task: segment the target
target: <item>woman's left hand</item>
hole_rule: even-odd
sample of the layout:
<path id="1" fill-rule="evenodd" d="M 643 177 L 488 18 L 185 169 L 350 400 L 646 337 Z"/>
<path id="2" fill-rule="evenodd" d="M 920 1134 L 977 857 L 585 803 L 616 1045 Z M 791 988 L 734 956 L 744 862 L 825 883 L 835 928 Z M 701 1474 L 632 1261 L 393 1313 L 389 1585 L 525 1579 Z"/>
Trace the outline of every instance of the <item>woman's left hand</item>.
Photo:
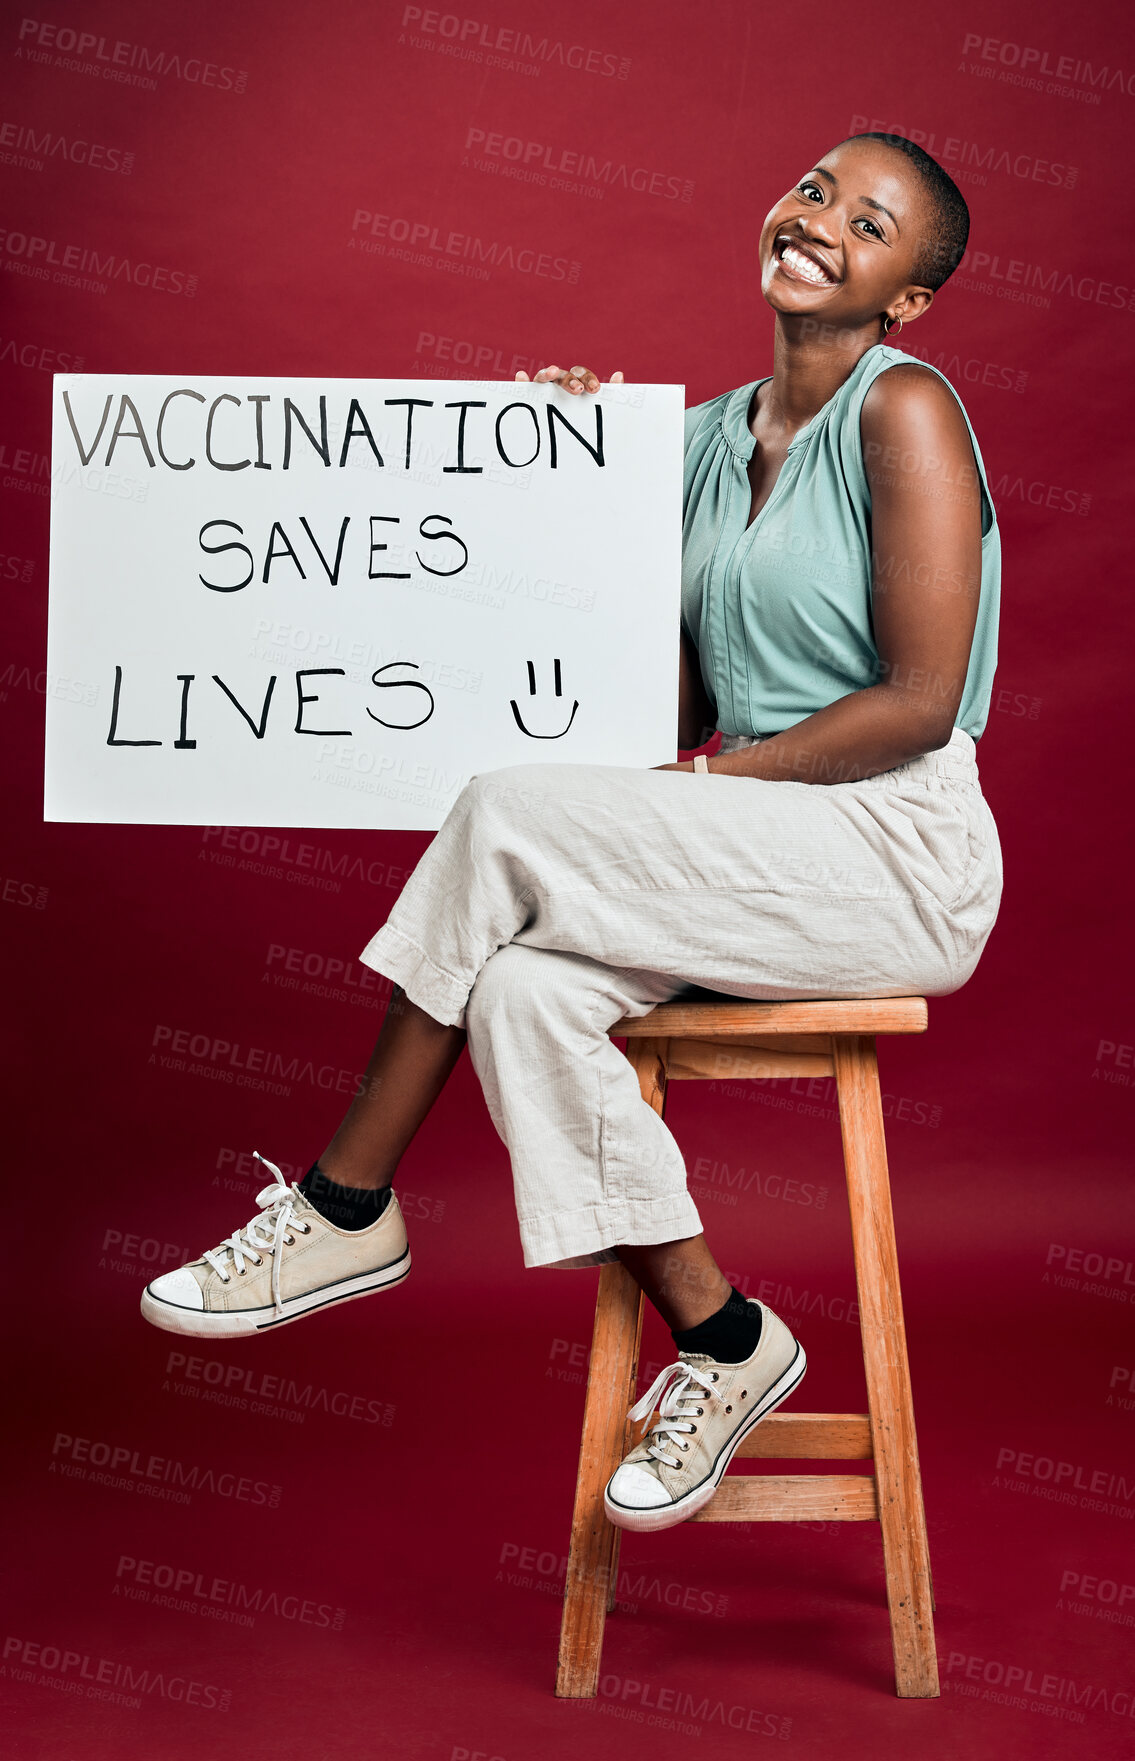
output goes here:
<path id="1" fill-rule="evenodd" d="M 540 384 L 554 383 L 573 395 L 588 393 L 594 394 L 600 390 L 601 382 L 596 374 L 586 367 L 581 365 L 565 370 L 555 365 L 549 365 L 539 370 L 530 382 L 529 374 L 521 370 L 515 374 L 516 381 Z M 615 384 L 625 383 L 623 371 L 614 371 L 609 382 Z"/>

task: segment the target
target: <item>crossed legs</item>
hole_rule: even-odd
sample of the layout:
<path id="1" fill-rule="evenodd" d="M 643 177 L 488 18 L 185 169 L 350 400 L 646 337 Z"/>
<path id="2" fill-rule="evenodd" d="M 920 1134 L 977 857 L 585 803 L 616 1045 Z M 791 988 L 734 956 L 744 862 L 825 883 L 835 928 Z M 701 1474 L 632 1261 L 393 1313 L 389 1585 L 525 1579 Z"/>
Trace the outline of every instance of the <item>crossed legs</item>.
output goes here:
<path id="1" fill-rule="evenodd" d="M 466 1029 L 440 1023 L 413 1003 L 396 986 L 367 1069 L 364 1082 L 318 1163 L 325 1174 L 341 1185 L 371 1190 L 391 1184 L 401 1157 L 455 1068 L 467 1039 Z M 717 1311 L 729 1296 L 730 1287 L 700 1233 L 684 1239 L 640 1245 L 618 1245 L 615 1251 L 669 1328 L 682 1330 L 695 1326 Z"/>

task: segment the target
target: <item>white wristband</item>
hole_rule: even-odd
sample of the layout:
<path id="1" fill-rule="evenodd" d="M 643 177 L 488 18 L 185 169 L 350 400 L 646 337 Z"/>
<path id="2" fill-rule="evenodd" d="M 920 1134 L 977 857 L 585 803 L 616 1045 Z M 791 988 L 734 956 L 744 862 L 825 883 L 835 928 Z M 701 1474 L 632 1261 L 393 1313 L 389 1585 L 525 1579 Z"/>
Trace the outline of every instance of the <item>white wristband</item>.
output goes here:
<path id="1" fill-rule="evenodd" d="M 695 773 L 708 773 L 708 763 L 705 754 L 698 754 L 693 761 L 693 769 Z"/>

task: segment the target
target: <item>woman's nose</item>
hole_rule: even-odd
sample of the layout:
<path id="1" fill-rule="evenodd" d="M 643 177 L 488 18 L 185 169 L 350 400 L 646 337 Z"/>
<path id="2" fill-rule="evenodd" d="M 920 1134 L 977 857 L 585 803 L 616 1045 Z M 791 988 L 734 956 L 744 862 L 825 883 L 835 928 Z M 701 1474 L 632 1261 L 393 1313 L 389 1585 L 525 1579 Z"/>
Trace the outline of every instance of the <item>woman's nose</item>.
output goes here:
<path id="1" fill-rule="evenodd" d="M 834 248 L 839 242 L 839 222 L 832 209 L 806 213 L 801 216 L 801 231 L 806 238 Z"/>

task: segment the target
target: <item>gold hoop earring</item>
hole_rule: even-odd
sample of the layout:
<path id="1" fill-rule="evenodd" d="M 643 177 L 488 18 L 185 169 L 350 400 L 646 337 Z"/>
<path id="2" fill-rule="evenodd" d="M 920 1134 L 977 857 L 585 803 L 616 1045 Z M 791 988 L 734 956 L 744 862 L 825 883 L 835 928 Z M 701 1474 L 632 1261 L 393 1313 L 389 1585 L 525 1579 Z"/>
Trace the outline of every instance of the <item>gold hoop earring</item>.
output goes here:
<path id="1" fill-rule="evenodd" d="M 897 325 L 897 330 L 900 335 L 903 327 L 904 320 L 900 318 L 896 320 L 888 316 L 884 320 L 884 336 L 889 337 Z"/>

